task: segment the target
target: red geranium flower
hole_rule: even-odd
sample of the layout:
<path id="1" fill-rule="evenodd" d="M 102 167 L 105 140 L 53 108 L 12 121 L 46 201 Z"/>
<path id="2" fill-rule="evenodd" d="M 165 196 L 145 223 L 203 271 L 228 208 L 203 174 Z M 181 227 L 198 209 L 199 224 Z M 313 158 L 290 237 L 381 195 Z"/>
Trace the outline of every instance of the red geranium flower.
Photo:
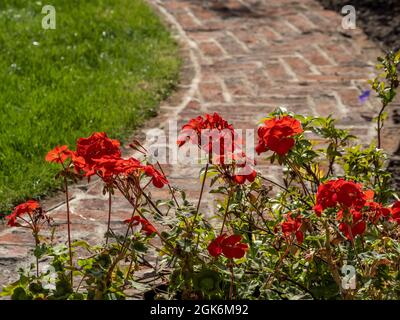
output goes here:
<path id="1" fill-rule="evenodd" d="M 396 201 L 391 208 L 391 220 L 397 222 L 399 225 L 400 223 L 400 201 Z"/>
<path id="2" fill-rule="evenodd" d="M 11 226 L 19 226 L 21 225 L 17 222 L 17 218 L 22 216 L 25 214 L 31 214 L 35 211 L 40 208 L 40 204 L 37 201 L 31 200 L 28 201 L 19 205 L 15 207 L 14 211 L 9 215 L 5 218 L 8 220 L 8 225 Z"/>
<path id="3" fill-rule="evenodd" d="M 177 141 L 179 147 L 183 145 L 187 142 L 198 145 L 198 147 L 204 149 L 209 155 L 209 161 L 214 164 L 219 165 L 220 173 L 226 178 L 238 184 L 244 184 L 246 181 L 253 182 L 257 175 L 256 171 L 253 169 L 254 161 L 247 159 L 246 154 L 242 151 L 241 140 L 231 124 L 230 124 L 217 113 L 212 114 L 214 115 L 206 114 L 204 117 L 200 116 L 191 120 L 183 126 Z"/>
<path id="4" fill-rule="evenodd" d="M 95 174 L 93 167 L 96 163 L 96 160 L 103 158 L 105 156 L 120 158 L 121 156 L 120 145 L 119 141 L 111 139 L 107 137 L 106 133 L 102 132 L 95 132 L 88 138 L 82 138 L 78 139 L 77 144 L 77 149 L 75 155 L 77 157 L 81 157 L 84 161 L 84 165 L 81 163 L 73 163 L 77 168 L 84 171 L 86 176 L 89 176 Z"/>
<path id="5" fill-rule="evenodd" d="M 194 144 L 199 144 L 200 139 L 199 141 L 201 131 L 204 127 L 203 122 L 204 124 L 204 120 L 203 117 L 199 116 L 196 118 L 191 119 L 188 123 L 183 126 L 180 133 L 178 137 L 177 143 L 180 148 L 183 145 L 188 141 L 189 141 Z"/>
<path id="6" fill-rule="evenodd" d="M 97 173 L 105 182 L 111 182 L 113 178 L 120 174 L 124 174 L 126 176 L 131 174 L 136 171 L 144 169 L 140 162 L 140 161 L 134 158 L 124 159 L 111 156 L 104 156 L 101 158 L 95 160 L 95 164 L 93 166 L 93 171 Z"/>
<path id="7" fill-rule="evenodd" d="M 126 175 L 127 176 L 132 174 L 141 170 L 143 170 L 143 166 L 140 161 L 132 157 L 128 159 L 121 159 L 118 163 L 117 171 L 122 174 Z"/>
<path id="8" fill-rule="evenodd" d="M 241 152 L 242 153 L 235 154 L 233 157 L 234 162 L 235 166 L 234 170 L 233 181 L 238 184 L 243 184 L 247 182 L 245 181 L 252 182 L 253 182 L 257 176 L 257 172 L 254 170 L 253 166 L 255 165 L 255 161 L 247 157 L 245 153 Z"/>
<path id="9" fill-rule="evenodd" d="M 93 171 L 97 173 L 105 182 L 110 182 L 113 178 L 115 176 L 119 174 L 120 172 L 118 165 L 121 160 L 120 158 L 116 158 L 111 156 L 103 156 L 102 158 L 94 160 Z"/>
<path id="10" fill-rule="evenodd" d="M 337 198 L 337 202 L 341 205 L 348 208 L 352 207 L 356 209 L 361 209 L 365 204 L 367 198 L 365 194 L 362 189 L 362 185 L 355 183 L 351 181 L 347 181 L 340 179 L 336 181 Z"/>
<path id="11" fill-rule="evenodd" d="M 303 132 L 301 124 L 299 121 L 289 116 L 285 116 L 281 118 L 274 118 L 265 120 L 263 124 L 259 127 L 258 132 L 259 141 L 256 147 L 256 153 L 260 154 L 269 150 L 276 152 L 278 155 L 282 156 L 286 155 L 289 151 L 295 144 L 294 136 Z"/>
<path id="12" fill-rule="evenodd" d="M 214 257 L 216 257 L 222 254 L 229 259 L 237 258 L 238 259 L 243 257 L 248 249 L 248 245 L 240 242 L 243 238 L 239 235 L 234 235 L 228 236 L 224 234 L 219 236 L 210 243 L 208 247 L 209 254 Z"/>
<path id="13" fill-rule="evenodd" d="M 359 210 L 361 210 L 370 195 L 369 191 L 364 192 L 362 189 L 362 185 L 351 181 L 347 181 L 343 179 L 339 179 L 335 180 L 331 180 L 319 186 L 316 197 L 316 205 L 314 209 L 319 217 L 322 211 L 328 208 L 333 208 L 338 205 L 343 208 L 353 208 Z"/>
<path id="14" fill-rule="evenodd" d="M 66 160 L 72 156 L 73 152 L 69 150 L 67 146 L 63 145 L 64 146 L 56 146 L 53 150 L 49 151 L 45 158 L 47 162 L 63 164 Z"/>
<path id="15" fill-rule="evenodd" d="M 151 165 L 147 165 L 144 167 L 144 171 L 146 175 L 152 178 L 152 182 L 154 186 L 158 188 L 162 188 L 165 184 L 168 184 L 168 181 L 164 175 L 162 174 Z"/>
<path id="16" fill-rule="evenodd" d="M 240 140 L 234 130 L 233 126 L 230 124 L 217 113 L 212 114 L 214 115 L 207 114 L 203 117 L 199 116 L 197 118 L 191 119 L 188 123 L 183 126 L 178 138 L 177 143 L 180 148 L 183 145 L 188 141 L 199 146 L 201 148 L 205 150 L 209 153 L 212 152 L 218 156 L 222 156 L 226 153 L 231 153 L 235 150 L 234 143 L 240 143 Z M 227 151 L 224 147 L 228 146 Z"/>
<path id="17" fill-rule="evenodd" d="M 136 226 L 140 224 L 141 224 L 142 227 L 141 230 L 143 232 L 148 236 L 153 235 L 151 234 L 156 233 L 156 229 L 155 228 L 148 220 L 144 219 L 139 216 L 135 216 L 130 219 L 125 220 L 124 223 L 129 224 L 131 224 L 131 226 Z"/>
<path id="18" fill-rule="evenodd" d="M 247 182 L 245 181 L 252 182 L 253 182 L 257 176 L 257 172 L 249 166 L 242 167 L 244 168 L 242 169 L 251 172 L 248 174 L 241 174 L 239 175 L 237 174 L 233 176 L 233 180 L 238 184 L 243 184 Z"/>
<path id="19" fill-rule="evenodd" d="M 389 208 L 385 208 L 382 204 L 375 202 L 368 202 L 365 204 L 366 208 L 366 212 L 368 213 L 369 219 L 373 224 L 377 223 L 380 218 L 383 217 L 387 217 L 391 214 L 391 209 Z"/>
<path id="20" fill-rule="evenodd" d="M 147 176 L 151 177 L 151 180 L 154 186 L 158 188 L 162 188 L 166 184 L 168 184 L 168 180 L 157 170 L 151 165 L 142 165 L 139 160 L 134 158 L 124 159 L 118 157 L 110 156 L 104 156 L 99 159 L 94 159 L 91 167 L 91 171 L 98 174 L 106 183 L 110 183 L 115 177 L 121 174 L 127 176 L 132 174 L 136 172 L 144 172 Z"/>
<path id="21" fill-rule="evenodd" d="M 337 220 L 343 221 L 339 225 L 339 229 L 345 236 L 350 241 L 354 239 L 358 235 L 363 234 L 366 230 L 366 223 L 363 219 L 362 213 L 353 209 L 351 209 L 346 215 L 342 210 L 338 212 Z"/>
<path id="22" fill-rule="evenodd" d="M 292 213 L 288 213 L 285 221 L 281 223 L 281 227 L 282 231 L 286 238 L 290 238 L 294 235 L 296 237 L 298 244 L 302 243 L 304 239 L 304 235 L 302 231 L 300 230 L 302 225 L 302 220 L 300 216 L 298 216 L 293 219 L 292 217 Z"/>

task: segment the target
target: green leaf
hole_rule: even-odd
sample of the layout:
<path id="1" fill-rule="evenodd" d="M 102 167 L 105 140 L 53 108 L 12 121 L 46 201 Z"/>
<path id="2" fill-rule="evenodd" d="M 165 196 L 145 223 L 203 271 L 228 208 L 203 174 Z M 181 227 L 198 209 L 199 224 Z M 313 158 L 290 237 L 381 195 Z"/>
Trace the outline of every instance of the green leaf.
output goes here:
<path id="1" fill-rule="evenodd" d="M 14 289 L 12 294 L 11 296 L 12 300 L 32 300 L 33 296 L 31 294 L 27 293 L 25 289 L 21 287 L 18 287 Z"/>

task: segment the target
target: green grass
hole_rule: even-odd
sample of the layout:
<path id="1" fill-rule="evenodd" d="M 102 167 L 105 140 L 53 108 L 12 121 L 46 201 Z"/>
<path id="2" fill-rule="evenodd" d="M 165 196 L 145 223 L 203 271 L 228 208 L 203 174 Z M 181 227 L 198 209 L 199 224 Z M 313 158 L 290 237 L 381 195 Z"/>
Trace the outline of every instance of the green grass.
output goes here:
<path id="1" fill-rule="evenodd" d="M 19 202 L 32 197 L 37 198 L 59 186 L 54 177 L 56 167 L 44 163 L 44 155 L 57 144 L 67 144 L 74 148 L 77 137 L 86 136 L 95 131 L 105 131 L 114 138 L 123 139 L 146 118 L 155 114 L 160 100 L 166 97 L 176 84 L 180 64 L 177 45 L 153 11 L 142 0 L 53 0 L 49 2 L 56 8 L 56 30 L 43 30 L 41 8 L 48 2 L 28 0 L 0 0 L 0 211 L 8 210 Z"/>

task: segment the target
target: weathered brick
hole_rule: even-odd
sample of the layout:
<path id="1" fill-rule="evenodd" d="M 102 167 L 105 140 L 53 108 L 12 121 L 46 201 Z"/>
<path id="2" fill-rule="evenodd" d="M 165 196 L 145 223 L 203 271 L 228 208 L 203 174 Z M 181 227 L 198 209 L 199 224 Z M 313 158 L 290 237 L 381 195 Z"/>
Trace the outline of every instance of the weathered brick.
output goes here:
<path id="1" fill-rule="evenodd" d="M 296 15 L 288 15 L 287 18 L 289 22 L 302 32 L 304 33 L 309 32 L 316 29 L 316 27 L 308 18 L 304 16 L 299 14 L 294 14 Z"/>
<path id="2" fill-rule="evenodd" d="M 293 78 L 293 77 L 289 75 L 282 64 L 278 60 L 277 62 L 271 63 L 266 63 L 265 67 L 266 71 L 269 76 L 270 80 L 274 81 L 279 80 L 287 80 Z"/>
<path id="3" fill-rule="evenodd" d="M 311 71 L 307 63 L 303 60 L 297 57 L 288 57 L 284 58 L 284 60 L 290 67 L 293 72 L 297 75 L 306 75 L 311 73 Z"/>
<path id="4" fill-rule="evenodd" d="M 314 47 L 306 46 L 305 48 L 301 53 L 308 61 L 316 66 L 322 66 L 331 65 L 331 62 L 326 58 Z"/>
<path id="5" fill-rule="evenodd" d="M 203 98 L 207 103 L 207 101 L 218 102 L 223 102 L 224 100 L 222 89 L 221 85 L 218 83 L 201 83 L 200 86 L 200 92 Z"/>
<path id="6" fill-rule="evenodd" d="M 224 53 L 218 45 L 213 41 L 207 41 L 209 42 L 204 42 L 199 44 L 199 46 L 205 56 L 214 57 L 221 57 Z"/>
<path id="7" fill-rule="evenodd" d="M 338 106 L 338 102 L 335 96 L 331 94 L 321 94 L 323 93 L 316 95 L 314 94 L 312 98 L 317 114 L 323 116 L 335 115 L 341 114 L 342 109 Z"/>

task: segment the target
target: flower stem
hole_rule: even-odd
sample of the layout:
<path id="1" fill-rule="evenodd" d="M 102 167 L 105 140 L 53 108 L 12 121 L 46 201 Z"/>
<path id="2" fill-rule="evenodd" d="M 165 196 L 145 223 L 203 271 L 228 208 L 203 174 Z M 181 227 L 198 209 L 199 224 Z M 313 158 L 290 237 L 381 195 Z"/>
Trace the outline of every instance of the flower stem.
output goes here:
<path id="1" fill-rule="evenodd" d="M 108 244 L 110 228 L 111 216 L 112 201 L 112 197 L 111 190 L 109 190 L 108 208 L 108 222 L 107 226 L 106 241 L 106 245 Z"/>
<path id="2" fill-rule="evenodd" d="M 287 244 L 287 247 L 285 251 L 276 264 L 274 270 L 268 277 L 264 285 L 265 289 L 270 289 L 271 283 L 272 285 L 273 276 L 277 273 L 283 262 L 290 252 L 291 247 L 293 243 L 293 241 L 291 241 L 291 242 Z"/>
<path id="3" fill-rule="evenodd" d="M 209 166 L 209 163 L 207 163 L 205 168 L 204 177 L 203 177 L 201 189 L 198 202 L 194 219 L 195 222 L 199 211 L 200 206 L 204 189 L 206 179 Z"/>
<path id="4" fill-rule="evenodd" d="M 207 163 L 205 168 L 204 177 L 203 177 L 201 189 L 197 206 L 192 225 L 191 224 L 191 229 L 194 230 L 194 228 L 197 218 L 204 190 L 205 183 L 209 166 L 209 163 Z M 196 249 L 198 248 L 200 237 L 200 233 L 198 233 L 197 236 L 196 245 Z"/>
<path id="5" fill-rule="evenodd" d="M 231 193 L 229 193 L 229 195 L 226 208 L 224 213 L 224 217 L 220 232 L 220 235 L 222 235 L 226 221 L 229 209 L 229 207 L 231 200 Z"/>
<path id="6" fill-rule="evenodd" d="M 38 279 L 39 277 L 39 259 L 40 258 L 36 257 L 36 275 Z"/>
<path id="7" fill-rule="evenodd" d="M 235 278 L 234 277 L 233 265 L 233 261 L 229 261 L 228 264 L 230 271 L 230 285 L 229 300 L 233 300 L 234 283 Z"/>
<path id="8" fill-rule="evenodd" d="M 380 110 L 379 114 L 377 118 L 377 148 L 380 149 L 381 147 L 381 134 L 383 126 L 383 114 L 385 109 L 387 105 L 386 103 L 383 103 L 382 107 Z"/>
<path id="9" fill-rule="evenodd" d="M 339 290 L 344 299 L 348 298 L 342 287 L 342 285 L 340 275 L 337 269 L 337 267 L 332 257 L 332 251 L 330 243 L 330 232 L 329 227 L 327 221 L 324 221 L 324 225 L 326 234 L 326 239 L 325 243 L 326 253 L 328 265 L 334 280 L 339 288 Z"/>
<path id="10" fill-rule="evenodd" d="M 116 185 L 118 189 L 122 194 L 134 208 L 132 216 L 132 218 L 135 212 L 136 211 L 142 218 L 148 220 L 143 215 L 141 211 L 137 210 L 138 203 L 137 202 L 133 202 L 131 198 L 127 192 L 124 192 L 123 188 L 117 183 Z M 161 216 L 163 215 L 162 213 L 157 207 L 154 203 L 143 191 L 144 190 L 140 190 L 140 196 L 144 196 L 144 197 L 157 213 Z M 170 249 L 174 248 L 169 241 L 166 240 L 156 228 L 156 233 L 163 243 L 167 245 Z M 123 246 L 124 246 L 131 224 L 128 227 Z M 137 201 L 139 196 L 136 197 Z"/>
<path id="11" fill-rule="evenodd" d="M 35 240 L 35 246 L 37 250 L 39 248 L 40 242 L 37 229 L 34 227 L 33 231 L 33 235 Z M 36 251 L 35 257 L 36 255 L 36 275 L 38 279 L 39 277 L 39 258 Z M 32 223 L 33 221 L 31 217 Z"/>
<path id="12" fill-rule="evenodd" d="M 64 175 L 65 193 L 66 197 L 67 217 L 67 225 L 68 239 L 69 255 L 70 265 L 72 269 L 73 264 L 72 259 L 72 255 L 71 238 L 70 219 L 70 213 L 69 198 L 69 194 L 67 177 L 65 176 Z M 71 268 L 70 280 L 71 282 L 71 288 L 73 285 L 73 272 Z"/>
<path id="13" fill-rule="evenodd" d="M 172 196 L 175 203 L 178 209 L 180 207 L 178 202 L 175 196 L 175 193 L 171 186 L 169 182 L 168 181 L 167 185 Z M 166 176 L 162 167 L 160 163 L 159 162 L 158 160 L 157 163 L 157 164 L 161 172 L 164 176 L 165 178 Z"/>
<path id="14" fill-rule="evenodd" d="M 305 184 L 303 176 L 301 174 L 294 164 L 292 163 L 288 160 L 287 162 L 288 166 L 292 169 L 295 174 L 299 179 L 298 180 L 302 186 L 305 194 L 311 197 L 311 195 L 306 185 Z"/>
<path id="15" fill-rule="evenodd" d="M 134 260 L 132 256 L 131 259 L 127 272 L 125 277 L 125 281 L 127 281 L 129 278 L 132 268 Z"/>

